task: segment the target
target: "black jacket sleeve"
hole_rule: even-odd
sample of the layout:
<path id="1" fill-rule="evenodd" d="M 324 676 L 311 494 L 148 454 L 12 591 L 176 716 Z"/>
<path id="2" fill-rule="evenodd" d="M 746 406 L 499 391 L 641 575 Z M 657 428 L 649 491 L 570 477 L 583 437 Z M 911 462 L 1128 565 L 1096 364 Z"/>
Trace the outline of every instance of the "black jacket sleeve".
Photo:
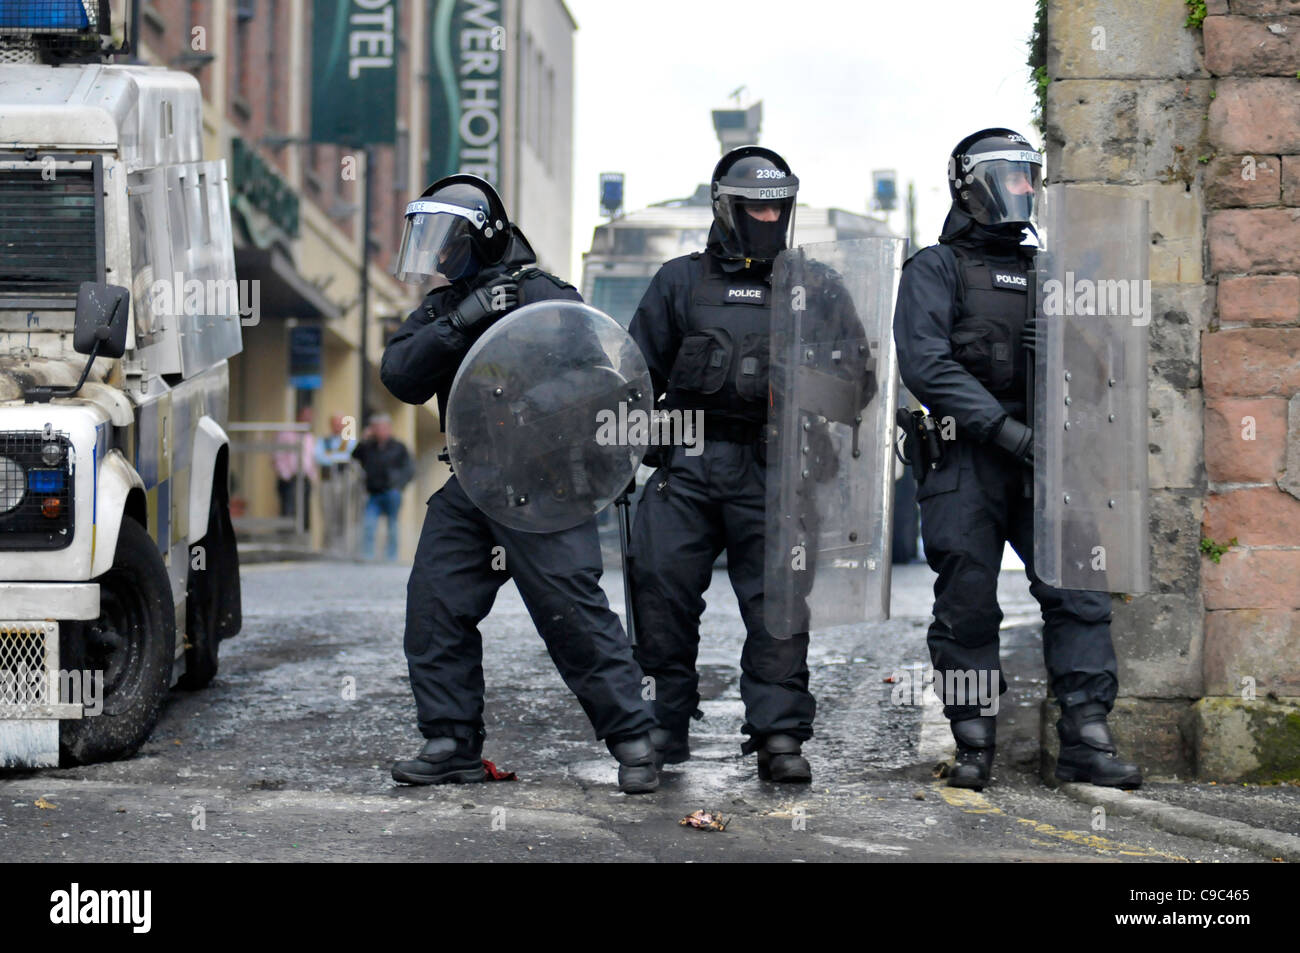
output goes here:
<path id="1" fill-rule="evenodd" d="M 655 275 L 645 293 L 629 325 L 629 333 L 643 353 L 651 376 L 656 398 L 661 397 L 667 390 L 670 373 L 680 347 L 682 338 L 683 289 L 688 286 L 687 264 L 691 259 L 678 259 L 666 263 Z"/>
<path id="2" fill-rule="evenodd" d="M 448 289 L 432 291 L 409 316 L 386 345 L 381 361 L 380 374 L 383 384 L 398 399 L 411 404 L 424 404 L 438 392 L 449 387 L 459 365 L 470 345 L 470 339 L 451 324 L 447 316 L 452 309 Z"/>
<path id="3" fill-rule="evenodd" d="M 443 405 L 461 363 L 474 341 L 494 322 L 489 320 L 478 326 L 473 336 L 460 332 L 448 319 L 461 297 L 449 287 L 432 291 L 409 316 L 387 344 L 381 362 L 380 373 L 382 382 L 394 396 L 406 403 L 423 404 L 437 395 Z M 555 299 L 581 301 L 581 296 L 571 285 L 539 271 L 524 278 L 519 287 L 520 306 L 542 300 Z"/>
<path id="4" fill-rule="evenodd" d="M 958 278 L 956 256 L 936 245 L 918 252 L 905 266 L 900 280 L 893 329 L 902 380 L 908 389 L 937 417 L 953 417 L 959 435 L 966 435 L 980 442 L 987 442 L 997 431 L 1008 414 L 997 399 L 952 356 L 951 331 L 957 308 Z"/>
<path id="5" fill-rule="evenodd" d="M 394 455 L 392 473 L 390 477 L 392 488 L 401 490 L 414 476 L 414 465 L 408 450 L 405 445 L 395 440 L 396 448 Z"/>

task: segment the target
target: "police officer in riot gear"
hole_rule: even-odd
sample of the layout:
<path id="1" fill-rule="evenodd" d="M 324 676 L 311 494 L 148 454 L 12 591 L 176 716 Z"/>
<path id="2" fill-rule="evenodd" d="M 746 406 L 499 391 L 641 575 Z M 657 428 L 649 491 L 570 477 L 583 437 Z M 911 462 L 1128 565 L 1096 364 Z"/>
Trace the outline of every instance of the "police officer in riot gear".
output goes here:
<path id="1" fill-rule="evenodd" d="M 711 186 L 714 221 L 705 250 L 669 261 L 659 269 L 631 321 L 629 331 L 643 351 L 661 408 L 704 412 L 703 453 L 691 457 L 683 447 L 664 448 L 647 462 L 658 467 L 640 496 L 633 531 L 631 569 L 638 633 L 636 659 L 655 683 L 656 745 L 662 762 L 679 763 L 689 759 L 688 722 L 699 715 L 698 675 L 695 669 L 704 592 L 710 583 L 714 559 L 726 548 L 729 572 L 747 630 L 740 687 L 746 711 L 744 754 L 757 751 L 760 777 L 776 781 L 809 782 L 812 773 L 800 747 L 811 735 L 816 704 L 808 689 L 807 632 L 778 640 L 764 626 L 765 461 L 760 440 L 767 416 L 771 264 L 792 236 L 797 179 L 777 152 L 749 145 L 727 153 L 715 166 Z"/>
<path id="2" fill-rule="evenodd" d="M 1060 705 L 1058 778 L 1133 789 L 1142 782 L 1138 765 L 1119 760 L 1106 720 L 1117 694 L 1117 665 L 1110 635 L 1110 596 L 1106 593 L 1056 589 L 1034 575 L 1032 474 L 1033 436 L 1026 396 L 1026 371 L 1035 325 L 1027 320 L 1028 274 L 1037 248 L 1024 243 L 1026 228 L 1031 231 L 1044 161 L 1023 136 L 1005 128 L 979 130 L 958 143 L 949 160 L 949 182 L 953 203 L 938 244 L 921 250 L 904 265 L 893 328 L 903 382 L 941 423 L 956 425 L 939 464 L 917 491 L 927 563 L 938 573 L 928 645 L 958 749 L 948 784 L 979 789 L 990 781 L 995 742 L 995 707 L 988 696 L 1006 689 L 999 670 L 998 635 L 1002 615 L 995 597 L 1004 543 L 1009 542 L 1025 564 L 1031 592 L 1042 608 L 1044 653 L 1052 691 Z M 972 697 L 971 685 L 990 685 L 981 697 Z"/>
<path id="3" fill-rule="evenodd" d="M 490 519 L 472 504 L 454 475 L 430 499 L 408 586 L 405 648 L 420 730 L 427 742 L 416 757 L 393 765 L 394 780 L 414 784 L 482 782 L 484 683 L 479 622 L 488 614 L 500 585 L 513 578 L 559 672 L 619 764 L 619 786 L 626 794 L 653 791 L 659 782 L 649 730 L 655 725 L 651 704 L 642 698 L 642 676 L 617 616 L 610 609 L 599 583 L 602 567 L 595 520 L 557 533 L 520 533 Z M 423 404 L 436 395 L 442 419 L 456 371 L 473 342 L 497 320 L 517 306 L 548 299 L 582 300 L 574 288 L 536 267 L 534 254 L 522 232 L 509 221 L 501 200 L 489 182 L 460 173 L 440 180 L 409 206 L 395 274 L 406 282 L 437 283 L 389 342 L 382 357 L 381 378 L 392 394 L 407 403 Z M 506 569 L 493 568 L 493 547 L 503 547 Z"/>

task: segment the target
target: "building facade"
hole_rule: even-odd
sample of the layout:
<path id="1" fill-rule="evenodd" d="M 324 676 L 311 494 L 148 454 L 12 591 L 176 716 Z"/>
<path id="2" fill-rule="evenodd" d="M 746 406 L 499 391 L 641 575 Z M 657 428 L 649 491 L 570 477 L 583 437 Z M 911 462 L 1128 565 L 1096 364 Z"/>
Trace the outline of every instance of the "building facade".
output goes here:
<path id="1" fill-rule="evenodd" d="M 417 408 L 392 400 L 377 377 L 384 341 L 421 297 L 422 291 L 396 282 L 389 273 L 401 234 L 405 205 L 439 175 L 462 170 L 482 175 L 498 186 L 515 220 L 526 231 L 543 267 L 567 271 L 571 229 L 573 20 L 562 0 L 352 0 L 352 21 L 371 24 L 364 40 L 350 35 L 355 51 L 391 58 L 396 78 L 395 141 L 372 145 L 370 171 L 360 146 L 311 142 L 312 95 L 323 67 L 313 63 L 313 33 L 328 4 L 297 0 L 141 0 L 135 13 L 140 60 L 191 72 L 199 80 L 204 96 L 206 154 L 229 162 L 238 277 L 257 280 L 257 310 L 245 320 L 243 353 L 231 362 L 231 420 L 270 423 L 292 420 L 305 405 L 313 409 L 315 434 L 327 433 L 331 415 L 343 415 L 360 434 L 362 373 L 366 374 L 367 412 L 392 415 L 395 435 L 411 449 L 417 471 L 404 500 L 401 557 L 412 554 L 426 499 L 447 478 L 447 468 L 435 459 L 444 442 L 434 402 Z M 269 455 L 250 451 L 235 464 L 234 496 L 246 525 L 279 511 Z M 370 181 L 369 312 L 364 369 L 361 354 L 362 187 Z M 321 541 L 319 511 L 310 518 L 314 541 Z M 126 23 L 132 11 L 115 10 Z"/>

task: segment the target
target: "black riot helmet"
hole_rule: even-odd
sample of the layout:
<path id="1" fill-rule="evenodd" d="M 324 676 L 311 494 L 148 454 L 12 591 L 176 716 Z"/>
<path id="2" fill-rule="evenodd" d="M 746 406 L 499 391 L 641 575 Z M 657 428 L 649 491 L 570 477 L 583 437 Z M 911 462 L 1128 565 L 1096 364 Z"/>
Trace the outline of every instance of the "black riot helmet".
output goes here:
<path id="1" fill-rule="evenodd" d="M 712 209 L 720 234 L 723 256 L 734 260 L 769 261 L 792 243 L 795 199 L 799 181 L 783 158 L 774 151 L 754 145 L 735 148 L 724 155 L 715 167 L 711 182 Z"/>
<path id="2" fill-rule="evenodd" d="M 986 226 L 1030 226 L 1034 219 L 1043 169 L 1043 156 L 1020 134 L 1006 128 L 989 128 L 969 135 L 955 147 L 949 159 L 948 174 L 951 195 L 955 204 L 977 222 Z"/>
<path id="3" fill-rule="evenodd" d="M 393 273 L 400 281 L 422 284 L 440 274 L 449 282 L 471 277 L 484 267 L 500 262 L 505 255 L 510 235 L 510 223 L 500 196 L 487 180 L 469 174 L 456 174 L 439 179 L 406 207 L 405 226 Z"/>

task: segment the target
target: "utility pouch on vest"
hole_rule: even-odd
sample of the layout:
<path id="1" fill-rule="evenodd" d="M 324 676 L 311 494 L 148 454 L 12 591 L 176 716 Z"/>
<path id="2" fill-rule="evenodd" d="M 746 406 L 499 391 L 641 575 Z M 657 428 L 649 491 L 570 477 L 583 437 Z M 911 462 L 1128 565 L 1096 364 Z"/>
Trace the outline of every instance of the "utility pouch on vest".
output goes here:
<path id="1" fill-rule="evenodd" d="M 708 395 L 717 393 L 724 386 L 733 357 L 733 344 L 731 336 L 726 330 L 719 328 L 710 328 L 686 335 L 683 339 L 669 376 L 670 384 L 675 388 Z"/>
<path id="2" fill-rule="evenodd" d="M 1015 372 L 1013 344 L 1010 329 L 1004 325 L 973 318 L 956 325 L 951 338 L 953 357 L 992 393 L 1004 392 L 1012 384 Z"/>
<path id="3" fill-rule="evenodd" d="M 743 338 L 739 354 L 735 384 L 738 395 L 744 400 L 766 402 L 768 385 L 770 347 L 769 349 L 769 335 L 750 333 Z"/>

